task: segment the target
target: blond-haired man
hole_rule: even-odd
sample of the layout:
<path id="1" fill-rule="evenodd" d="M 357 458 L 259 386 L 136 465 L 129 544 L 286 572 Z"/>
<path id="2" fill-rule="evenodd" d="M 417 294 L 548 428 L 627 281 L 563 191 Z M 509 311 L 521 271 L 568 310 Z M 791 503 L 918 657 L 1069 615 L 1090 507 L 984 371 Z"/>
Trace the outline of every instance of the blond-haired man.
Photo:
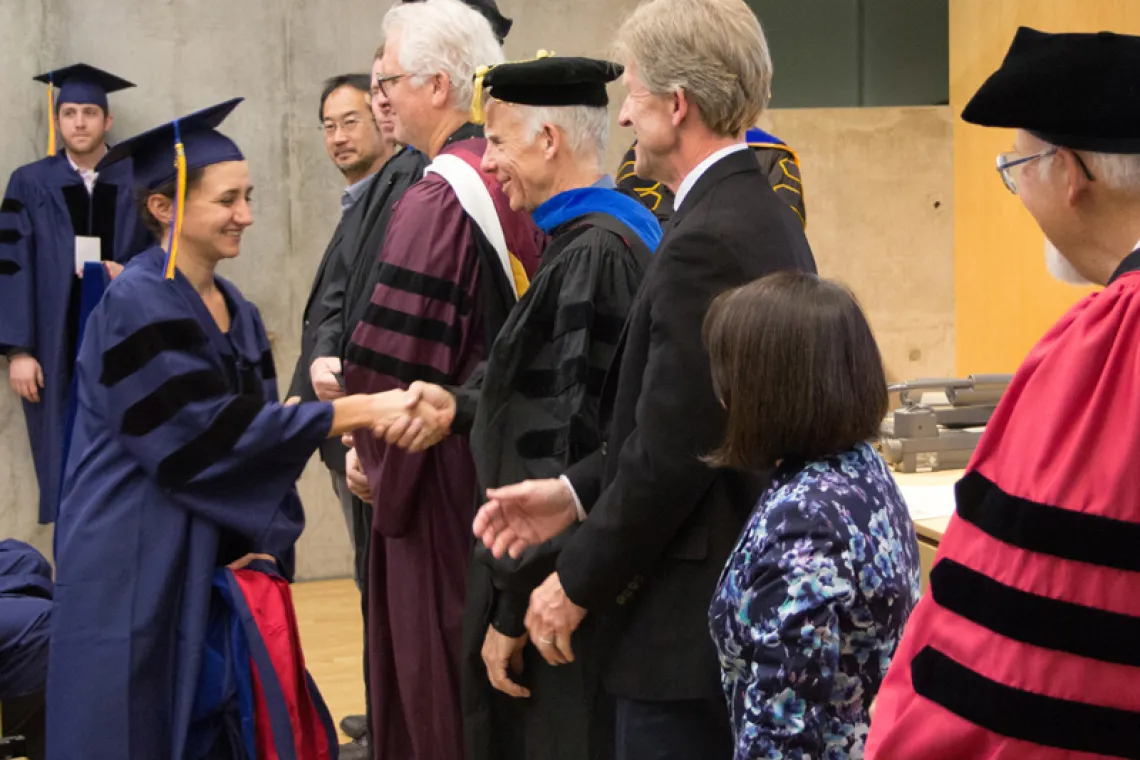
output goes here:
<path id="1" fill-rule="evenodd" d="M 719 574 L 761 487 L 757 480 L 706 467 L 701 458 L 716 448 L 724 431 L 725 413 L 713 390 L 700 326 L 714 295 L 779 269 L 816 270 L 800 221 L 774 193 L 742 137 L 766 107 L 772 65 L 761 26 L 742 0 L 653 0 L 639 7 L 618 32 L 617 48 L 628 92 L 620 119 L 637 133 L 636 174 L 660 181 L 676 193 L 676 213 L 648 270 L 602 394 L 600 416 L 605 432 L 602 446 L 557 479 L 530 481 L 489 492 L 491 500 L 481 511 L 475 528 L 490 546 L 514 553 L 580 520 L 579 530 L 565 542 L 556 570 L 533 594 L 526 622 L 532 639 L 550 663 L 572 658 L 571 635 L 588 613 L 613 613 L 618 635 L 603 667 L 604 688 L 617 699 L 617 757 L 631 760 L 727 758 L 734 752 L 715 650 L 708 632 L 708 605 Z"/>

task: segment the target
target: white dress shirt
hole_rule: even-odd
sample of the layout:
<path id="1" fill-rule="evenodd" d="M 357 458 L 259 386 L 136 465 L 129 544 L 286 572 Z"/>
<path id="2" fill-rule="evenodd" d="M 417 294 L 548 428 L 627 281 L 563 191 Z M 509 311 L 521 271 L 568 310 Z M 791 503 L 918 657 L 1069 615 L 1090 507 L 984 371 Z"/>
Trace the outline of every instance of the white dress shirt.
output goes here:
<path id="1" fill-rule="evenodd" d="M 716 163 L 727 156 L 737 152 L 750 149 L 747 143 L 739 143 L 718 150 L 699 163 L 684 179 L 679 186 L 674 199 L 674 211 L 680 209 L 685 198 L 700 178 Z"/>
<path id="2" fill-rule="evenodd" d="M 92 169 L 84 169 L 79 167 L 71 158 L 67 153 L 67 158 L 70 165 L 80 176 L 83 180 L 89 194 L 93 194 L 93 188 L 97 180 L 98 173 Z"/>

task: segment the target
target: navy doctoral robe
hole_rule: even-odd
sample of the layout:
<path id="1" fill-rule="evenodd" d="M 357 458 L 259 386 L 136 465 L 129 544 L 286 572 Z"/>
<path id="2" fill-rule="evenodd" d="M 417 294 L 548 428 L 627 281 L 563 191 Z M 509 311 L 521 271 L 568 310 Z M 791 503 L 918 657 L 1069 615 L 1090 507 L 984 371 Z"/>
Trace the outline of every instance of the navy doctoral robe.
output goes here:
<path id="1" fill-rule="evenodd" d="M 154 242 L 137 218 L 132 193 L 132 169 L 129 161 L 114 165 L 100 173 L 91 194 L 64 152 L 21 167 L 13 173 L 0 206 L 0 356 L 15 350 L 25 350 L 40 362 L 45 382 L 38 403 L 23 403 L 29 438 L 40 492 L 39 521 L 46 524 L 55 519 L 63 470 L 64 434 L 75 357 L 78 343 L 79 280 L 75 273 L 75 239 L 78 234 L 100 238 L 102 260 L 122 263 Z"/>
<path id="2" fill-rule="evenodd" d="M 57 571 L 48 678 L 48 757 L 54 760 L 121 760 L 125 758 L 184 758 L 189 724 L 200 673 L 214 570 L 250 552 L 270 553 L 290 576 L 292 548 L 303 528 L 304 516 L 294 483 L 332 425 L 332 405 L 318 402 L 285 407 L 279 403 L 272 357 L 260 316 L 231 283 L 217 279 L 232 318 L 229 333 L 222 333 L 199 295 L 179 272 L 174 280 L 162 279 L 163 250 L 156 246 L 135 258 L 112 284 L 90 318 L 77 364 L 78 412 L 56 530 Z"/>

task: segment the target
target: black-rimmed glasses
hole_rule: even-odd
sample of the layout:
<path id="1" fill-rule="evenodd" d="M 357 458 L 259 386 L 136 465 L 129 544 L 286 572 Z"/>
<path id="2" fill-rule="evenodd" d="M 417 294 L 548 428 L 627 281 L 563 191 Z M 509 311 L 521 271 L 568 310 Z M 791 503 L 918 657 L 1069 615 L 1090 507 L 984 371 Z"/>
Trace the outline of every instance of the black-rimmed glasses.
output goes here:
<path id="1" fill-rule="evenodd" d="M 390 98 L 389 92 L 386 85 L 393 83 L 407 76 L 407 74 L 397 74 L 388 76 L 377 75 L 376 80 L 376 84 L 382 94 L 386 100 Z"/>

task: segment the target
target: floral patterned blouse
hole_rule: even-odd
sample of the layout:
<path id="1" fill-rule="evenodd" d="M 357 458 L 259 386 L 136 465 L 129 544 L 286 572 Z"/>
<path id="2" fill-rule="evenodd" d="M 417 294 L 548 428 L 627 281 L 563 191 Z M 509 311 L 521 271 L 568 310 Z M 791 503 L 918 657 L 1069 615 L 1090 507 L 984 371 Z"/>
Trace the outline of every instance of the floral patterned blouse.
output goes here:
<path id="1" fill-rule="evenodd" d="M 906 621 L 919 596 L 920 571 L 917 541 L 905 503 L 883 460 L 868 444 L 862 444 L 843 454 L 797 467 L 782 466 L 752 515 L 722 575 L 710 609 L 711 633 L 718 649 L 735 738 L 735 759 L 861 759 L 870 721 L 867 710 L 882 684 Z"/>

